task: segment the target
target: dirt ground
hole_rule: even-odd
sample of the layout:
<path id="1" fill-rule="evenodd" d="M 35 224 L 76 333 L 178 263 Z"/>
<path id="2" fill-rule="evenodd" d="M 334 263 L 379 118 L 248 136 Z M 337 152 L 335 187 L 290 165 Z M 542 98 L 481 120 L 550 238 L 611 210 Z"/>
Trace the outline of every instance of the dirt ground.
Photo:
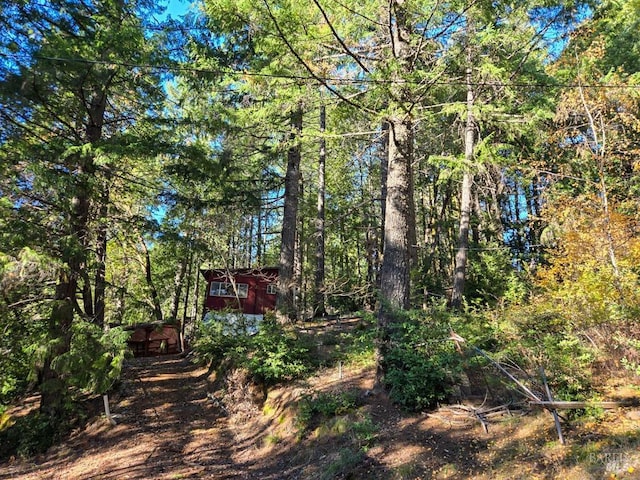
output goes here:
<path id="1" fill-rule="evenodd" d="M 0 466 L 0 480 L 57 479 L 63 480 L 86 479 L 306 479 L 563 479 L 640 478 L 640 428 L 634 412 L 618 411 L 605 415 L 602 420 L 563 426 L 569 445 L 559 446 L 550 414 L 543 412 L 497 416 L 489 422 L 487 433 L 472 417 L 448 406 L 430 414 L 406 415 L 391 404 L 384 394 L 373 392 L 373 369 L 369 367 L 338 368 L 328 369 L 307 380 L 271 391 L 261 404 L 254 402 L 256 393 L 240 378 L 235 392 L 217 390 L 208 370 L 179 355 L 130 359 L 126 365 L 122 384 L 111 397 L 111 411 L 117 424 L 113 426 L 103 414 L 95 416 L 87 425 L 44 454 L 29 460 L 14 459 Z M 301 432 L 296 420 L 296 405 L 302 396 L 314 392 L 357 391 L 359 404 L 358 410 Z"/>

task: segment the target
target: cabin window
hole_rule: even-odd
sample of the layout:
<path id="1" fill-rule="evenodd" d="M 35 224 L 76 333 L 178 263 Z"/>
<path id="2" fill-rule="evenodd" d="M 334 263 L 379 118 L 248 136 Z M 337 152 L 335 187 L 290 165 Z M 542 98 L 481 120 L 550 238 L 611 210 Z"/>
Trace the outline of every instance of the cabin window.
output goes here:
<path id="1" fill-rule="evenodd" d="M 248 298 L 248 284 L 240 283 L 235 283 L 235 291 L 232 283 L 220 282 L 211 282 L 210 291 L 210 296 L 225 297 L 229 297 Z"/>
<path id="2" fill-rule="evenodd" d="M 277 286 L 274 282 L 274 284 L 268 284 L 267 287 L 266 293 L 269 294 L 273 295 L 277 294 Z"/>

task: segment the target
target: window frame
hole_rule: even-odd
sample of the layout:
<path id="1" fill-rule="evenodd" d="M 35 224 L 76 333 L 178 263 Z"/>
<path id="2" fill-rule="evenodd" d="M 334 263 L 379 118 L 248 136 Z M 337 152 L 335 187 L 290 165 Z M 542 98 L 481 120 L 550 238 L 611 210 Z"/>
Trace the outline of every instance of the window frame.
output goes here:
<path id="1" fill-rule="evenodd" d="M 211 281 L 209 288 L 209 296 L 212 297 L 235 298 L 243 299 L 248 298 L 249 284 L 236 282 L 234 287 L 234 283 L 218 281 Z M 226 293 L 220 293 L 224 291 Z"/>

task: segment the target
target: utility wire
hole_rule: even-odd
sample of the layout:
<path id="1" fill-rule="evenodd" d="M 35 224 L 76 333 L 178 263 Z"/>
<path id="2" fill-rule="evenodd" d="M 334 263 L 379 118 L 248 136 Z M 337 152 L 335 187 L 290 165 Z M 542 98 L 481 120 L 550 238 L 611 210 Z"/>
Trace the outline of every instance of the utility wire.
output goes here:
<path id="1" fill-rule="evenodd" d="M 212 69 L 175 65 L 157 65 L 107 60 L 93 60 L 78 58 L 55 57 L 36 55 L 34 59 L 63 63 L 76 63 L 92 65 L 105 65 L 180 73 L 190 73 L 212 75 L 226 75 L 231 74 L 252 77 L 312 81 L 322 80 L 339 84 L 366 85 L 389 85 L 400 82 L 391 80 L 364 78 L 351 79 L 340 77 L 303 75 L 299 74 L 273 74 L 243 70 L 226 69 L 224 68 Z M 584 84 L 567 82 L 563 83 L 519 82 L 511 82 L 489 81 L 487 82 L 471 82 L 474 87 L 493 87 L 567 89 L 578 88 L 601 89 L 640 89 L 640 85 L 616 84 Z M 466 86 L 467 82 L 463 80 L 442 80 L 431 82 L 430 85 L 452 86 Z M 402 80 L 401 83 L 421 86 L 424 82 L 420 80 Z M 0 56 L 7 58 L 18 58 L 10 55 L 0 53 Z"/>

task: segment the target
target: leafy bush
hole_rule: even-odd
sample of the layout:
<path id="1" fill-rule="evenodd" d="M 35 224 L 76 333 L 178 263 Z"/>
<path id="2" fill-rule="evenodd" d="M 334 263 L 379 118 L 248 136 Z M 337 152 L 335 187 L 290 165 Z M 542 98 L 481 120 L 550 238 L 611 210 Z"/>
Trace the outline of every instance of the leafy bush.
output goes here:
<path id="1" fill-rule="evenodd" d="M 629 335 L 622 332 L 616 332 L 613 339 L 615 345 L 621 346 L 624 350 L 624 354 L 620 360 L 621 365 L 628 371 L 640 377 L 640 341 L 634 338 L 630 338 Z"/>
<path id="2" fill-rule="evenodd" d="M 50 309 L 45 299 L 52 294 L 51 289 L 52 272 L 56 271 L 57 266 L 53 260 L 29 248 L 25 248 L 13 256 L 0 250 L 0 326 L 2 330 L 0 339 L 0 404 L 7 404 L 27 391 L 34 378 L 32 374 L 38 346 L 46 342 L 47 318 Z M 40 292 L 35 296 L 33 292 Z"/>
<path id="3" fill-rule="evenodd" d="M 384 356 L 384 382 L 390 393 L 390 398 L 408 410 L 418 410 L 431 407 L 447 397 L 453 380 L 452 376 L 459 367 L 461 358 L 454 350 L 453 342 L 447 341 L 449 333 L 447 324 L 432 318 L 426 318 L 423 312 L 413 312 L 396 325 L 391 333 L 390 347 Z"/>
<path id="4" fill-rule="evenodd" d="M 273 319 L 267 318 L 262 324 L 257 335 L 250 338 L 251 354 L 247 365 L 251 373 L 258 379 L 267 384 L 272 384 L 302 376 L 309 371 L 312 365 L 312 360 L 309 354 L 310 348 L 309 344 L 294 336 L 291 332 L 287 331 Z"/>
<path id="5" fill-rule="evenodd" d="M 532 305 L 510 309 L 504 312 L 503 333 L 501 344 L 496 353 L 498 359 L 509 358 L 524 369 L 536 375 L 539 367 L 544 367 L 555 396 L 560 399 L 572 400 L 580 398 L 591 388 L 591 368 L 596 356 L 595 347 L 580 334 L 581 330 L 575 328 L 570 316 L 565 316 L 562 311 L 553 309 L 548 305 Z"/>
<path id="6" fill-rule="evenodd" d="M 43 452 L 55 443 L 61 434 L 60 425 L 54 426 L 47 417 L 37 412 L 18 418 L 12 425 L 0 430 L 0 459 L 6 459 L 11 456 L 28 457 Z"/>
<path id="7" fill-rule="evenodd" d="M 375 361 L 375 348 L 377 332 L 376 323 L 376 319 L 372 313 L 357 314 L 362 318 L 354 327 L 325 335 L 321 337 L 322 344 L 326 346 L 330 345 L 333 347 L 330 352 L 330 356 L 327 360 L 330 365 L 334 365 L 340 362 L 351 365 L 366 366 L 372 365 Z"/>
<path id="8" fill-rule="evenodd" d="M 307 373 L 314 365 L 311 354 L 311 344 L 295 336 L 292 332 L 281 325 L 272 317 L 267 316 L 260 326 L 257 335 L 249 335 L 242 328 L 231 332 L 223 322 L 213 321 L 202 325 L 194 343 L 195 350 L 202 358 L 214 365 L 219 365 L 224 362 L 228 362 L 236 367 L 247 368 L 256 381 L 266 384 L 273 384 L 299 377 Z"/>
<path id="9" fill-rule="evenodd" d="M 74 323 L 72 328 L 73 334 L 71 351 L 56 358 L 52 367 L 66 375 L 70 385 L 82 391 L 99 394 L 105 394 L 119 378 L 126 353 L 126 343 L 129 333 L 118 327 L 105 330 L 95 324 L 77 319 Z"/>
<path id="10" fill-rule="evenodd" d="M 246 352 L 248 348 L 249 337 L 245 334 L 230 335 L 225 332 L 223 323 L 216 321 L 209 322 L 200 324 L 193 344 L 194 349 L 201 358 L 208 363 L 216 365 L 221 363 L 225 359 L 229 359 L 242 358 Z"/>
<path id="11" fill-rule="evenodd" d="M 319 414 L 326 417 L 330 417 L 344 414 L 355 409 L 357 405 L 357 393 L 354 391 L 345 391 L 343 392 L 331 392 L 327 393 L 323 392 L 310 396 L 304 396 L 299 403 L 299 415 L 303 418 L 309 418 L 315 414 Z"/>
<path id="12" fill-rule="evenodd" d="M 366 450 L 371 447 L 380 429 L 378 425 L 375 424 L 369 416 L 366 416 L 352 424 L 351 430 L 355 438 L 358 442 L 362 449 Z"/>
<path id="13" fill-rule="evenodd" d="M 505 249 L 497 248 L 493 250 L 471 251 L 468 270 L 468 277 L 465 286 L 466 297 L 473 303 L 495 305 L 499 299 L 512 303 L 522 302 L 527 296 L 529 290 L 525 276 L 518 273 L 513 267 L 513 259 L 511 253 Z"/>
<path id="14" fill-rule="evenodd" d="M 351 478 L 350 474 L 358 469 L 358 467 L 365 457 L 363 450 L 356 450 L 349 448 L 340 449 L 338 458 L 326 466 L 319 480 L 329 480 L 337 478 Z"/>
<path id="15" fill-rule="evenodd" d="M 318 415 L 324 418 L 329 418 L 346 414 L 356 409 L 357 405 L 357 393 L 354 391 L 345 391 L 341 392 L 322 392 L 302 397 L 298 404 L 298 409 L 297 422 L 299 429 L 303 432 L 308 428 L 314 416 Z"/>
<path id="16" fill-rule="evenodd" d="M 446 372 L 442 365 L 437 357 L 428 357 L 422 352 L 417 352 L 408 347 L 394 347 L 385 358 L 386 371 L 385 378 L 385 384 L 389 389 L 391 399 L 408 410 L 418 410 L 431 407 L 446 397 L 448 393 Z"/>

